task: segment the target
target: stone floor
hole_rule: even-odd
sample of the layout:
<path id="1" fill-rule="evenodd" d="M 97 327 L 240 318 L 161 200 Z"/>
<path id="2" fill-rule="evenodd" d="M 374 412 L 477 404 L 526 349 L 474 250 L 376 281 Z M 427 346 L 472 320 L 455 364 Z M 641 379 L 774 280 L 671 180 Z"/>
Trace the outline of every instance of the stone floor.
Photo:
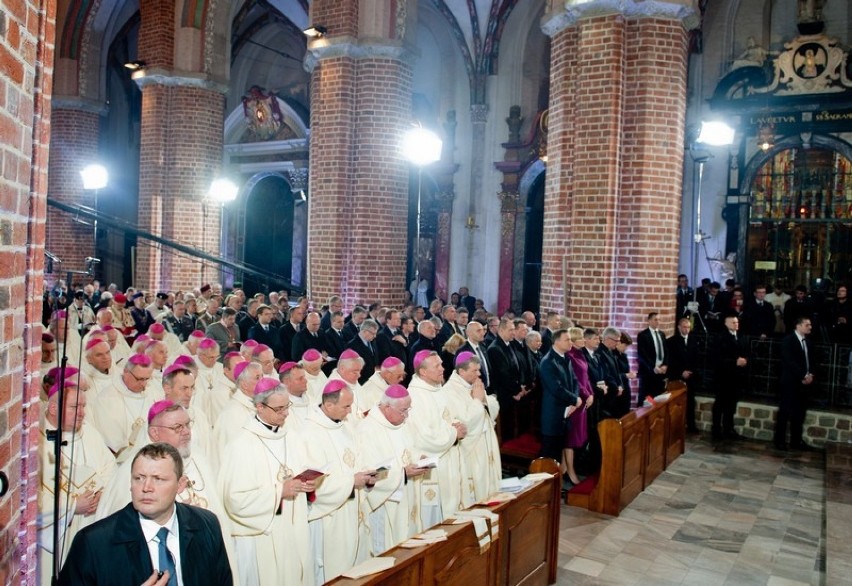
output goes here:
<path id="1" fill-rule="evenodd" d="M 825 455 L 821 452 L 779 454 L 766 443 L 752 442 L 725 443 L 715 446 L 704 438 L 690 437 L 686 452 L 615 519 L 563 504 L 560 535 L 558 584 L 583 585 L 743 585 L 825 585 L 824 482 Z"/>

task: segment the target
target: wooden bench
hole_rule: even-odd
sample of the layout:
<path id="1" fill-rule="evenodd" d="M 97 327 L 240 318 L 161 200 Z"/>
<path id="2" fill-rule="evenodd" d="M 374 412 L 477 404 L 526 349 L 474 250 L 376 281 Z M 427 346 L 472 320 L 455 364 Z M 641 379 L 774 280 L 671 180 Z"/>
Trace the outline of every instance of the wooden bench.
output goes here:
<path id="1" fill-rule="evenodd" d="M 557 462 L 547 459 L 539 459 L 530 466 L 530 472 L 548 472 L 553 476 L 548 480 L 541 481 L 517 495 L 516 499 L 489 508 L 499 516 L 499 534 L 486 550 L 482 552 L 472 524 L 454 525 L 440 525 L 448 534 L 448 540 L 414 549 L 395 547 L 382 555 L 396 558 L 395 566 L 386 571 L 356 580 L 339 577 L 330 583 L 340 586 L 419 586 L 430 585 L 489 586 L 544 586 L 556 582 L 560 505 L 560 481 Z"/>
<path id="2" fill-rule="evenodd" d="M 671 395 L 667 401 L 632 411 L 620 419 L 606 419 L 598 423 L 602 454 L 602 464 L 598 474 L 589 478 L 568 492 L 566 503 L 609 515 L 617 515 L 643 490 L 685 450 L 685 431 L 686 385 L 682 381 L 670 382 L 666 389 Z"/>

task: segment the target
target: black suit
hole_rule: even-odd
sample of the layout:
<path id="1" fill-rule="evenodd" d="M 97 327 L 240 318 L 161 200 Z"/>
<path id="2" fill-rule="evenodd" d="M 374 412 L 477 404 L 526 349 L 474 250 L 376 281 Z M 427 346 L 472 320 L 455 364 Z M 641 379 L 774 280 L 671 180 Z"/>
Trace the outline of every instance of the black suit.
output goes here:
<path id="1" fill-rule="evenodd" d="M 435 344 L 435 339 L 430 339 L 424 336 L 420 336 L 410 347 L 407 365 L 407 371 L 410 375 L 414 373 L 413 361 L 416 354 L 422 350 L 439 351 Z"/>
<path id="2" fill-rule="evenodd" d="M 257 323 L 248 329 L 248 339 L 256 340 L 259 344 L 264 344 L 270 347 L 273 351 L 275 358 L 283 361 L 284 353 L 283 355 L 278 329 L 269 323 L 268 327 L 268 331 L 264 330 L 261 324 Z"/>
<path id="3" fill-rule="evenodd" d="M 296 329 L 290 321 L 286 321 L 278 330 L 281 348 L 281 358 L 282 362 L 298 360 L 302 357 L 294 358 L 292 356 L 292 342 L 297 333 Z"/>
<path id="4" fill-rule="evenodd" d="M 460 330 L 456 324 L 444 321 L 442 326 L 436 337 L 436 345 L 440 350 L 443 346 L 453 335 L 457 333 L 461 334 Z"/>
<path id="5" fill-rule="evenodd" d="M 351 320 L 347 322 L 342 330 L 343 338 L 347 344 L 357 336 L 359 331 L 359 327 Z"/>
<path id="6" fill-rule="evenodd" d="M 541 331 L 542 344 L 540 350 L 541 356 L 546 356 L 552 347 L 553 340 L 552 336 L 552 332 L 549 328 L 542 326 Z"/>
<path id="7" fill-rule="evenodd" d="M 137 511 L 129 504 L 121 510 L 81 530 L 74 539 L 65 564 L 60 573 L 59 584 L 63 586 L 126 586 L 142 584 L 153 572 L 151 557 L 141 527 Z M 215 516 L 207 510 L 176 503 L 179 532 L 180 558 L 183 584 L 187 586 L 229 585 L 234 583 L 224 546 L 220 525 Z"/>
<path id="8" fill-rule="evenodd" d="M 650 328 L 646 328 L 637 335 L 637 344 L 639 368 L 638 374 L 639 380 L 639 394 L 637 403 L 638 407 L 642 407 L 646 396 L 656 396 L 665 391 L 665 375 L 654 373 L 657 360 L 657 353 L 653 334 Z M 667 365 L 667 357 L 665 353 L 665 338 L 662 331 L 658 330 L 661 348 L 664 354 L 661 365 Z"/>
<path id="9" fill-rule="evenodd" d="M 330 328 L 325 331 L 324 338 L 325 347 L 329 357 L 335 359 L 325 363 L 322 368 L 323 372 L 328 376 L 336 368 L 337 364 L 336 360 L 346 348 L 346 340 L 342 333 L 338 333 L 334 329 Z"/>
<path id="10" fill-rule="evenodd" d="M 813 384 L 802 384 L 806 374 L 813 371 L 815 357 L 813 347 L 809 339 L 805 338 L 807 349 L 807 358 L 797 335 L 793 333 L 786 336 L 781 342 L 781 363 L 779 408 L 774 439 L 776 446 L 781 447 L 786 443 L 787 426 L 789 422 L 790 432 L 790 446 L 797 449 L 803 445 L 802 435 L 809 394 L 813 391 Z"/>
<path id="11" fill-rule="evenodd" d="M 353 350 L 365 361 L 358 381 L 361 385 L 365 384 L 374 373 L 378 364 L 377 359 L 377 349 L 374 342 L 369 345 L 359 336 L 356 336 L 346 347 Z"/>
<path id="12" fill-rule="evenodd" d="M 698 341 L 694 333 L 687 336 L 686 340 L 677 330 L 674 335 L 666 340 L 669 359 L 669 364 L 667 374 L 669 380 L 683 380 L 687 385 L 687 401 L 686 420 L 687 428 L 691 431 L 696 431 L 695 416 L 695 410 L 696 404 L 695 395 L 697 387 L 698 349 Z M 683 378 L 684 371 L 692 372 L 687 380 Z"/>
<path id="13" fill-rule="evenodd" d="M 397 358 L 405 364 L 408 359 L 408 346 L 401 343 L 393 339 L 396 336 L 402 336 L 401 330 L 397 330 L 394 334 L 388 326 L 383 326 L 379 331 L 374 343 L 378 350 L 378 356 L 377 363 L 380 364 L 387 358 L 392 356 Z"/>
<path id="14" fill-rule="evenodd" d="M 475 305 L 476 299 L 472 296 L 468 295 L 460 298 L 459 305 L 464 307 L 467 309 L 470 316 L 473 316 L 475 309 Z"/>
<path id="15" fill-rule="evenodd" d="M 248 340 L 248 333 L 252 326 L 258 323 L 257 317 L 247 313 L 237 316 L 237 324 L 240 331 L 240 335 L 242 340 Z"/>
<path id="16" fill-rule="evenodd" d="M 685 288 L 678 287 L 676 295 L 676 319 L 685 316 L 687 303 L 693 301 L 694 295 L 694 290 L 690 287 Z"/>
<path id="17" fill-rule="evenodd" d="M 317 332 L 315 336 L 305 328 L 297 333 L 293 338 L 291 346 L 291 352 L 292 360 L 297 361 L 301 360 L 302 355 L 309 349 L 315 349 L 321 353 L 326 350 L 323 333 Z"/>
<path id="18" fill-rule="evenodd" d="M 718 439 L 725 435 L 735 434 L 733 421 L 738 399 L 747 377 L 746 367 L 737 365 L 737 359 L 742 358 L 748 358 L 748 345 L 743 335 L 739 334 L 736 337 L 727 330 L 717 337 L 715 354 L 716 370 L 716 379 L 714 383 L 716 394 L 712 410 L 713 422 L 713 437 Z"/>
<path id="19" fill-rule="evenodd" d="M 557 462 L 561 460 L 567 421 L 565 417 L 565 412 L 568 407 L 575 405 L 579 396 L 578 386 L 570 360 L 564 356 L 560 356 L 552 350 L 542 359 L 541 366 L 542 392 L 540 425 L 542 437 L 541 456 L 554 458 Z"/>
<path id="20" fill-rule="evenodd" d="M 606 383 L 607 387 L 607 392 L 602 401 L 600 407 L 600 417 L 604 418 L 619 417 L 618 413 L 624 410 L 624 406 L 618 402 L 625 400 L 625 389 L 626 391 L 627 409 L 629 412 L 630 387 L 622 387 L 622 396 L 618 395 L 618 388 L 621 384 L 619 369 L 616 357 L 613 352 L 601 342 L 595 353 L 601 366 L 601 372 Z"/>
<path id="21" fill-rule="evenodd" d="M 487 391 L 491 394 L 490 385 L 490 365 L 488 359 L 488 353 L 487 348 L 484 342 L 478 346 L 480 352 L 477 353 L 469 341 L 460 346 L 456 354 L 457 355 L 463 352 L 470 352 L 477 356 L 482 364 L 480 371 L 480 377 Z"/>
<path id="22" fill-rule="evenodd" d="M 776 323 L 774 308 L 771 304 L 765 301 L 761 302 L 754 300 L 748 304 L 743 312 L 746 324 L 746 330 L 749 335 L 758 336 L 764 335 L 768 337 L 772 336 L 774 332 Z M 743 329 L 741 324 L 740 330 Z"/>
<path id="23" fill-rule="evenodd" d="M 496 394 L 500 405 L 501 436 L 502 442 L 515 437 L 515 416 L 516 402 L 513 397 L 520 392 L 521 380 L 521 372 L 517 357 L 511 346 L 503 342 L 501 338 L 497 337 L 488 348 L 488 358 L 491 369 L 491 390 Z"/>

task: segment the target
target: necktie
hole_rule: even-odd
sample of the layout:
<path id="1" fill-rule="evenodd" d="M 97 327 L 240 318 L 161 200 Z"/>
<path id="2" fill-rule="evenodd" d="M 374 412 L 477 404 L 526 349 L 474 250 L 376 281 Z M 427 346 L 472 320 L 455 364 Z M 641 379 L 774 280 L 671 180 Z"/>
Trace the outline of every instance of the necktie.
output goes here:
<path id="1" fill-rule="evenodd" d="M 809 364 L 809 357 L 806 342 L 804 338 L 802 338 L 801 341 L 802 348 L 805 356 L 806 370 L 808 372 L 810 371 Z"/>
<path id="2" fill-rule="evenodd" d="M 265 332 L 268 332 L 269 330 L 268 325 L 263 325 L 263 328 Z"/>
<path id="3" fill-rule="evenodd" d="M 660 364 L 664 361 L 664 356 L 663 345 L 659 331 L 660 330 L 654 330 L 654 335 L 655 347 L 657 363 Z"/>
<path id="4" fill-rule="evenodd" d="M 481 349 L 478 345 L 475 350 L 481 364 L 481 371 L 483 382 L 487 389 L 489 384 L 488 367 L 485 358 Z"/>
<path id="5" fill-rule="evenodd" d="M 159 542 L 158 547 L 158 554 L 159 558 L 158 563 L 159 567 L 159 571 L 169 570 L 170 577 L 168 582 L 169 586 L 177 586 L 177 575 L 175 563 L 171 553 L 167 547 L 167 538 L 169 534 L 169 530 L 165 527 L 161 527 L 157 534 Z"/>

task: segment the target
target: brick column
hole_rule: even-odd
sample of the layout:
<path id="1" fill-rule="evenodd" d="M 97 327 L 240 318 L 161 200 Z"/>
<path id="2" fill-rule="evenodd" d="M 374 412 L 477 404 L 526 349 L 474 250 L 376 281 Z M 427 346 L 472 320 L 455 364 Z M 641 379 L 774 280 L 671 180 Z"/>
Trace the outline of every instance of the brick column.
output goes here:
<path id="1" fill-rule="evenodd" d="M 390 305 L 400 305 L 406 284 L 405 264 L 407 235 L 406 222 L 408 203 L 408 164 L 401 158 L 401 138 L 411 118 L 411 69 L 405 58 L 407 53 L 398 37 L 404 34 L 395 18 L 380 18 L 380 13 L 393 11 L 392 2 L 381 8 L 381 1 L 369 7 L 376 13 L 359 21 L 359 3 L 352 0 L 317 0 L 311 4 L 311 21 L 328 28 L 328 37 L 310 42 L 305 66 L 312 72 L 309 235 L 309 294 L 318 300 L 340 293 L 346 306 L 377 301 Z M 362 42 L 357 38 L 359 34 L 370 40 Z"/>
<path id="2" fill-rule="evenodd" d="M 48 166 L 56 9 L 56 2 L 41 0 L 3 4 L 4 28 L 0 74 L 0 141 L 3 145 L 3 164 L 0 172 L 0 323 L 0 468 L 9 480 L 8 492 L 0 498 L 0 584 L 37 584 L 36 522 L 38 515 L 39 472 L 38 468 L 40 355 L 42 296 Z"/>
<path id="3" fill-rule="evenodd" d="M 224 97 L 220 89 L 194 78 L 183 78 L 161 73 L 150 73 L 137 81 L 142 90 L 138 224 L 140 228 L 167 239 L 194 246 L 205 252 L 218 255 L 221 206 L 210 205 L 205 218 L 203 200 L 222 162 L 223 144 Z M 137 252 L 135 286 L 152 290 L 200 287 L 202 262 L 139 238 Z M 208 268 L 206 278 L 212 281 L 211 273 Z"/>
<path id="4" fill-rule="evenodd" d="M 80 172 L 86 165 L 98 161 L 99 113 L 93 108 L 74 107 L 73 99 L 60 99 L 58 103 L 68 102 L 69 107 L 59 107 L 55 104 L 52 112 L 51 149 L 48 178 L 48 194 L 53 199 L 73 205 L 94 206 L 94 193 L 84 192 Z M 50 229 L 47 233 L 46 248 L 63 260 L 62 265 L 54 266 L 55 278 L 63 278 L 66 270 L 84 270 L 84 259 L 88 256 L 97 256 L 93 249 L 94 244 L 93 227 L 74 221 L 73 215 L 48 207 L 47 217 Z"/>
<path id="5" fill-rule="evenodd" d="M 551 36 L 551 89 L 543 256 L 542 309 L 566 310 L 582 324 L 598 326 L 613 324 L 635 332 L 648 310 L 659 310 L 665 323 L 671 321 L 671 283 L 676 276 L 686 78 L 686 36 L 683 22 L 690 23 L 695 10 L 690 0 L 653 3 L 627 2 L 622 13 L 613 13 L 611 3 L 594 0 L 545 18 L 544 31 Z"/>

